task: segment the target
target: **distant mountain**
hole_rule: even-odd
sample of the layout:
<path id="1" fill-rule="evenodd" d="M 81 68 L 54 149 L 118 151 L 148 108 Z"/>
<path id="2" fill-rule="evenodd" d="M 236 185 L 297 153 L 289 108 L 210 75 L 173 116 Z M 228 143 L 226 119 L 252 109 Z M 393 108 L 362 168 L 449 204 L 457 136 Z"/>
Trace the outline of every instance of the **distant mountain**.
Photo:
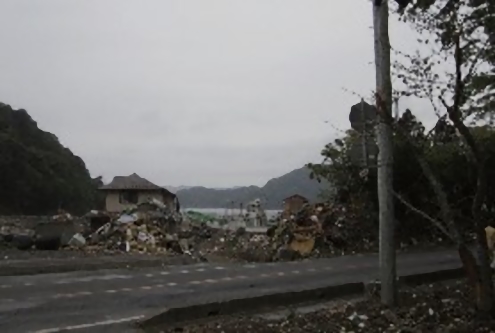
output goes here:
<path id="1" fill-rule="evenodd" d="M 266 209 L 280 209 L 282 206 L 282 201 L 289 196 L 296 194 L 304 196 L 311 202 L 316 201 L 321 190 L 329 186 L 327 183 L 319 183 L 315 180 L 309 179 L 310 170 L 305 167 L 292 171 L 280 177 L 269 180 L 263 187 L 254 186 L 242 187 L 236 187 L 228 189 L 216 189 L 201 187 L 194 187 L 181 189 L 176 192 L 182 207 L 191 208 L 222 208 L 231 207 L 233 201 L 236 207 L 241 203 L 245 204 L 257 198 L 261 199 Z"/>
<path id="2" fill-rule="evenodd" d="M 178 191 L 191 188 L 191 186 L 162 186 L 168 190 L 173 193 L 177 193 Z"/>
<path id="3" fill-rule="evenodd" d="M 189 189 L 193 188 L 193 186 L 162 186 L 171 192 L 173 193 L 177 193 L 177 192 L 182 190 Z M 221 190 L 232 189 L 241 188 L 238 186 L 234 186 L 236 187 L 226 188 L 211 188 L 215 190 Z"/>

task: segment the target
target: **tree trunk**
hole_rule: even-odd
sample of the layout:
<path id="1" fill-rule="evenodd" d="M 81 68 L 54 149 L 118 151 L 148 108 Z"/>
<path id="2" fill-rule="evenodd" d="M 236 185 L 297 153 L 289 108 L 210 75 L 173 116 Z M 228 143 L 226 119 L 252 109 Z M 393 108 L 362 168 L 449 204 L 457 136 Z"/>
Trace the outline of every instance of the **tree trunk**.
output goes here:
<path id="1" fill-rule="evenodd" d="M 378 191 L 380 230 L 379 249 L 379 257 L 381 284 L 381 299 L 383 304 L 390 306 L 395 306 L 397 301 L 396 288 L 395 220 L 394 215 L 393 188 L 393 180 L 392 131 L 388 119 L 391 115 L 392 103 L 392 91 L 390 69 L 390 44 L 388 32 L 388 0 L 382 0 L 380 5 L 373 4 L 373 12 L 375 48 L 376 83 L 376 101 L 379 121 L 376 130 L 379 153 L 377 162 L 378 166 Z"/>

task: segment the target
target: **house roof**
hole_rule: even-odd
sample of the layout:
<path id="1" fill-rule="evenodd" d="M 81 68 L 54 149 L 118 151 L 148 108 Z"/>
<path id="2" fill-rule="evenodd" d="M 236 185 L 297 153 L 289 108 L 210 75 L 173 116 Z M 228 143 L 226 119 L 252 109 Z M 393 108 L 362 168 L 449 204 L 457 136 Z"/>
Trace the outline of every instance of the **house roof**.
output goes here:
<path id="1" fill-rule="evenodd" d="M 298 194 L 293 194 L 295 195 L 292 195 L 284 199 L 283 201 L 285 201 L 289 199 L 296 198 L 300 198 L 306 201 L 310 201 L 308 199 L 303 196 Z"/>
<path id="2" fill-rule="evenodd" d="M 112 181 L 108 184 L 101 187 L 100 186 L 100 190 L 130 190 L 128 189 L 137 190 L 151 190 L 164 191 L 169 193 L 173 195 L 174 194 L 164 188 L 159 186 L 152 183 L 146 179 L 141 177 L 135 173 L 134 173 L 129 176 L 115 176 Z"/>

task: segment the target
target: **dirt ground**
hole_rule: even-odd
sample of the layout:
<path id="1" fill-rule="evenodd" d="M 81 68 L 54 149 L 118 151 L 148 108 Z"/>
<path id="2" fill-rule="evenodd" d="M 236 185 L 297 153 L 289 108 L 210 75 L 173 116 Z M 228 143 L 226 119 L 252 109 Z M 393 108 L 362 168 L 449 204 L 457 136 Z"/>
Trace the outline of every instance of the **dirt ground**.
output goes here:
<path id="1" fill-rule="evenodd" d="M 400 306 L 392 310 L 381 305 L 376 293 L 371 293 L 365 298 L 359 300 L 334 302 L 332 306 L 312 312 L 300 313 L 296 310 L 289 311 L 283 318 L 257 314 L 222 317 L 206 322 L 163 328 L 160 332 L 169 333 L 175 332 L 194 333 L 246 333 L 305 332 L 352 333 L 365 332 L 369 333 L 388 332 L 417 333 L 462 333 L 495 332 L 495 320 L 481 320 L 477 317 L 470 299 L 470 291 L 463 280 L 440 283 L 401 290 L 399 297 Z"/>

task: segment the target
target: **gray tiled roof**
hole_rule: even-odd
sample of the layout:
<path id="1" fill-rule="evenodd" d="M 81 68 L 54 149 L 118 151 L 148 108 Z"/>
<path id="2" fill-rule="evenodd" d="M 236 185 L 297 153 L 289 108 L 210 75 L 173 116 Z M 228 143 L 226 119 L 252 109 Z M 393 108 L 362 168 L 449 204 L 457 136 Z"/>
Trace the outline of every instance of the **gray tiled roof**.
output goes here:
<path id="1" fill-rule="evenodd" d="M 161 190 L 170 192 L 164 188 L 154 184 L 147 180 L 139 176 L 135 173 L 131 174 L 133 175 L 127 176 L 115 176 L 112 181 L 112 182 L 99 188 L 102 190 L 124 190 L 128 189 L 143 190 Z"/>

